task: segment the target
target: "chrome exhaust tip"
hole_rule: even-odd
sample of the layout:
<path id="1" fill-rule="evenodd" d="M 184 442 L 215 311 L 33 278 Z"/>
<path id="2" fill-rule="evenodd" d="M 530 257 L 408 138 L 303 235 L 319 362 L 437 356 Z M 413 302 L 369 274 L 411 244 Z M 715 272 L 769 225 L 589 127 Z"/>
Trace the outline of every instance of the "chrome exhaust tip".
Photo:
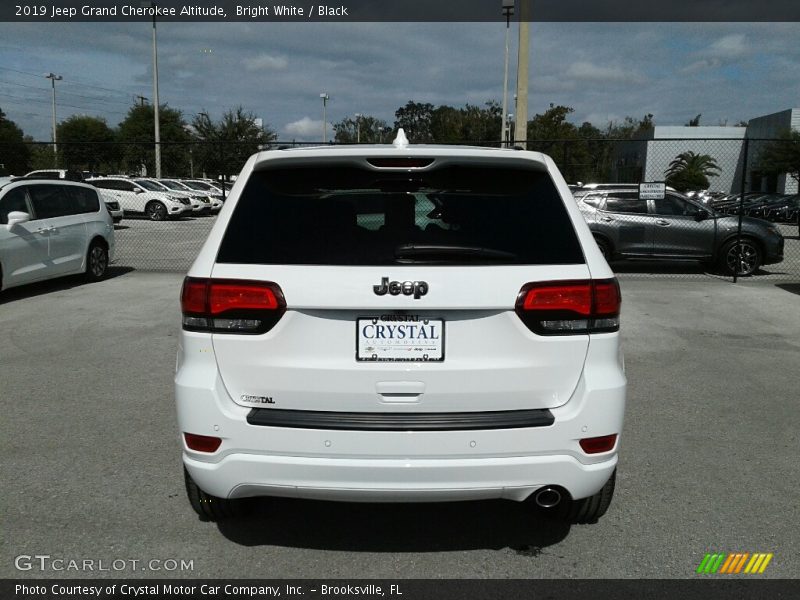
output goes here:
<path id="1" fill-rule="evenodd" d="M 534 500 L 537 506 L 544 508 L 552 508 L 558 505 L 562 499 L 562 495 L 560 491 L 551 487 L 544 487 L 537 491 L 534 496 Z"/>

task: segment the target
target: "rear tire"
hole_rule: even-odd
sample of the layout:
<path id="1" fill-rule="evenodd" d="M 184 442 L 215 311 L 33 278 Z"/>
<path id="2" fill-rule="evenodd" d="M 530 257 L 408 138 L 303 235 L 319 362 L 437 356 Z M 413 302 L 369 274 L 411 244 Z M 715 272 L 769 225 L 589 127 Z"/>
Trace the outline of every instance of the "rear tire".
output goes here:
<path id="1" fill-rule="evenodd" d="M 207 521 L 217 521 L 243 515 L 247 513 L 248 505 L 244 500 L 235 500 L 220 498 L 208 494 L 199 488 L 184 467 L 184 476 L 186 492 L 191 506 L 201 519 Z"/>
<path id="2" fill-rule="evenodd" d="M 615 488 L 616 468 L 610 478 L 598 492 L 592 496 L 577 500 L 564 500 L 554 508 L 540 509 L 545 516 L 570 524 L 583 524 L 596 523 L 607 511 L 611 503 Z"/>
<path id="3" fill-rule="evenodd" d="M 97 240 L 91 243 L 87 253 L 85 277 L 88 281 L 93 282 L 103 279 L 107 273 L 109 261 L 108 249 L 105 244 Z"/>
<path id="4" fill-rule="evenodd" d="M 611 503 L 615 488 L 616 468 L 612 475 L 600 491 L 594 495 L 584 499 L 576 500 L 572 500 L 566 507 L 564 518 L 570 523 L 579 524 L 594 523 L 605 514 Z"/>

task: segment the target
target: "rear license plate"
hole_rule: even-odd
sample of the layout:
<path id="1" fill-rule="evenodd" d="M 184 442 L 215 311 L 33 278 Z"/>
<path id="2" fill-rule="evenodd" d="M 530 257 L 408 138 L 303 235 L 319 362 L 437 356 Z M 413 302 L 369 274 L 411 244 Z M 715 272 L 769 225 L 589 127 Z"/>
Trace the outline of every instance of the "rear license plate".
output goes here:
<path id="1" fill-rule="evenodd" d="M 440 319 L 426 319 L 410 315 L 384 315 L 379 317 L 366 317 L 357 319 L 356 346 L 356 360 L 361 361 L 399 361 L 440 362 L 444 360 L 444 321 Z"/>

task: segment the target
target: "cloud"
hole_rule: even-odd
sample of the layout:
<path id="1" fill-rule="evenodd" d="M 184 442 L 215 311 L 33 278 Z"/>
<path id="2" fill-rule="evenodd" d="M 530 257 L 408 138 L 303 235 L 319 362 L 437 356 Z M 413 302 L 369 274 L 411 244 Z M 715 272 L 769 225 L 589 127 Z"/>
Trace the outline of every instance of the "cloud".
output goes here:
<path id="1" fill-rule="evenodd" d="M 705 53 L 709 56 L 729 59 L 736 58 L 748 53 L 749 49 L 745 34 L 730 34 L 722 37 L 710 45 Z"/>
<path id="2" fill-rule="evenodd" d="M 256 56 L 243 59 L 243 67 L 248 71 L 279 70 L 283 70 L 287 68 L 288 62 L 285 57 L 270 55 L 263 53 Z"/>
<path id="3" fill-rule="evenodd" d="M 587 81 L 606 82 L 633 82 L 641 80 L 641 77 L 629 69 L 624 69 L 620 67 L 609 67 L 596 65 L 592 63 L 584 61 L 574 62 L 566 71 L 565 75 L 573 78 Z"/>
<path id="4" fill-rule="evenodd" d="M 296 138 L 316 140 L 321 140 L 322 120 L 314 120 L 307 116 L 298 120 L 287 124 L 283 127 L 283 131 L 289 136 Z M 331 131 L 329 123 L 329 133 Z"/>
<path id="5" fill-rule="evenodd" d="M 718 68 L 722 65 L 722 61 L 717 58 L 713 58 L 709 59 L 702 59 L 694 62 L 680 69 L 680 72 L 686 74 L 694 74 L 709 70 Z"/>

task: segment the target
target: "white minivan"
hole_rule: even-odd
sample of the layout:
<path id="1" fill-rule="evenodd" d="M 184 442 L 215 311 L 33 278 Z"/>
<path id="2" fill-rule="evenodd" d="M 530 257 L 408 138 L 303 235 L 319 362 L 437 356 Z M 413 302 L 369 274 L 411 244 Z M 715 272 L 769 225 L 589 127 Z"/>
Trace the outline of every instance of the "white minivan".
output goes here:
<path id="1" fill-rule="evenodd" d="M 187 494 L 193 508 L 206 520 L 234 515 L 249 496 L 273 496 L 371 502 L 449 501 L 498 498 L 528 502 L 549 514 L 575 522 L 594 522 L 607 511 L 613 493 L 625 402 L 626 381 L 619 337 L 620 289 L 552 159 L 540 153 L 506 149 L 408 145 L 401 131 L 393 146 L 353 146 L 265 151 L 250 157 L 186 279 L 181 293 L 182 323 L 175 386 Z"/>
<path id="2" fill-rule="evenodd" d="M 112 217 L 101 201 L 95 188 L 89 185 L 63 180 L 20 179 L 0 187 L 0 290 L 51 278 L 82 273 L 90 280 L 98 280 L 104 276 L 113 257 L 115 241 Z"/>

